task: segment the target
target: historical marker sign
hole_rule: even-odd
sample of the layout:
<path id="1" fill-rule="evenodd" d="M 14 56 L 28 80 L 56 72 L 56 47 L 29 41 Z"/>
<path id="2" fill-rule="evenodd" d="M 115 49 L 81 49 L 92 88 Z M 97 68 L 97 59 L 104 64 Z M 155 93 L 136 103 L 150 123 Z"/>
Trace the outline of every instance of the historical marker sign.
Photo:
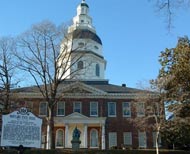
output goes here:
<path id="1" fill-rule="evenodd" d="M 22 145 L 25 147 L 31 147 L 40 148 L 41 146 L 41 131 L 42 119 L 39 118 L 34 115 L 33 113 L 29 112 L 28 112 L 26 108 L 22 108 L 18 111 L 15 111 L 9 114 L 5 115 L 3 115 L 2 120 L 2 129 L 1 142 L 1 146 L 10 146 L 19 147 L 17 146 Z"/>

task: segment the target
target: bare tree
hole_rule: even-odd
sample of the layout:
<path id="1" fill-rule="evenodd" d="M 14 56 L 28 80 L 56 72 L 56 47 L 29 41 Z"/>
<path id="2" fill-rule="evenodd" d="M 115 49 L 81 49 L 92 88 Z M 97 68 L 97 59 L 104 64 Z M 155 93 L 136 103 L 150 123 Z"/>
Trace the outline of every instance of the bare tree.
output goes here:
<path id="1" fill-rule="evenodd" d="M 12 53 L 15 49 L 15 44 L 13 38 L 9 37 L 3 37 L 1 38 L 0 39 L 0 99 L 1 105 L 3 108 L 4 112 L 6 112 L 6 113 L 10 111 L 10 98 L 11 88 L 13 88 L 13 86 L 17 84 L 16 81 L 15 77 L 16 77 L 15 71 L 16 69 L 15 60 Z"/>
<path id="2" fill-rule="evenodd" d="M 47 116 L 47 144 L 46 149 L 55 148 L 53 129 L 54 129 L 54 117 L 53 113 L 55 106 L 57 102 L 61 97 L 58 93 L 58 88 L 61 83 L 70 76 L 74 76 L 79 69 L 73 70 L 74 71 L 69 71 L 72 66 L 76 65 L 77 62 L 82 58 L 84 53 L 78 52 L 74 52 L 79 50 L 83 46 L 76 47 L 76 49 L 73 49 L 70 35 L 66 33 L 66 26 L 61 26 L 57 27 L 52 23 L 48 21 L 44 21 L 39 24 L 34 25 L 31 29 L 19 37 L 18 48 L 21 50 L 15 54 L 20 61 L 20 68 L 30 74 L 34 80 L 43 98 L 47 103 L 47 111 L 48 109 Z"/>
<path id="3" fill-rule="evenodd" d="M 163 126 L 165 122 L 164 97 L 163 99 L 162 92 L 162 81 L 155 80 L 151 80 L 150 83 L 150 88 L 143 89 L 143 90 L 135 100 L 135 103 L 134 103 L 137 109 L 137 116 L 134 120 L 136 123 L 137 128 L 138 128 L 141 130 L 150 130 L 155 132 L 155 136 L 154 140 L 156 149 L 156 154 L 159 154 L 160 134 L 161 129 Z"/>
<path id="4" fill-rule="evenodd" d="M 155 2 L 155 6 L 156 6 L 158 12 L 162 14 L 163 14 L 163 15 L 165 19 L 167 24 L 167 29 L 170 31 L 171 30 L 173 26 L 173 22 L 175 15 L 177 15 L 179 11 L 185 8 L 186 8 L 190 7 L 190 0 L 151 0 L 149 1 Z"/>

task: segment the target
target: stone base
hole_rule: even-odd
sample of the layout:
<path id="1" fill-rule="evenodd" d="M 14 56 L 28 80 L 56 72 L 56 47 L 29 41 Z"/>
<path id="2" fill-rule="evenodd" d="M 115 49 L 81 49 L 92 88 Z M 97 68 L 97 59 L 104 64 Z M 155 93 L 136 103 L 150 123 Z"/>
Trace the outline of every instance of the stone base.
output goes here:
<path id="1" fill-rule="evenodd" d="M 73 140 L 71 141 L 72 145 L 72 150 L 77 151 L 75 150 L 79 150 L 81 142 L 82 141 L 75 141 Z"/>

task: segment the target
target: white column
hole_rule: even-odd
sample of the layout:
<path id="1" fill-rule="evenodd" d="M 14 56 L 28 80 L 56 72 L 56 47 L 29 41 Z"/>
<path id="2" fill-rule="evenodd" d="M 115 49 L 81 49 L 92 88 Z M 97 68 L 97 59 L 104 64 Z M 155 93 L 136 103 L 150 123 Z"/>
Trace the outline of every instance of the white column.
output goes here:
<path id="1" fill-rule="evenodd" d="M 105 148 L 105 125 L 102 125 L 102 150 L 106 149 Z"/>
<path id="2" fill-rule="evenodd" d="M 84 124 L 84 148 L 87 148 L 87 124 Z"/>
<path id="3" fill-rule="evenodd" d="M 50 149 L 50 127 L 48 123 L 47 127 L 47 131 L 46 142 L 46 149 Z"/>
<path id="4" fill-rule="evenodd" d="M 65 148 L 68 148 L 68 139 L 69 133 L 68 124 L 65 124 Z"/>

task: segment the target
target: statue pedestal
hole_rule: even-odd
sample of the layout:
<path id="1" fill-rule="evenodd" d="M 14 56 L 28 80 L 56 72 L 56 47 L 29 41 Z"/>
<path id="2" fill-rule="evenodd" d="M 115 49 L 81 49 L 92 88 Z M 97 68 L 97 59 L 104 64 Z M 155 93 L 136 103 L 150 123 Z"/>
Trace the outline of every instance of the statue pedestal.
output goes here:
<path id="1" fill-rule="evenodd" d="M 72 150 L 76 151 L 79 150 L 79 149 L 81 142 L 79 138 L 80 138 L 80 136 L 81 132 L 76 128 L 78 127 L 76 127 L 73 132 L 73 138 L 71 142 L 72 144 Z"/>
<path id="2" fill-rule="evenodd" d="M 81 142 L 80 140 L 73 140 L 71 141 L 72 145 L 72 150 L 76 151 L 79 150 Z"/>

